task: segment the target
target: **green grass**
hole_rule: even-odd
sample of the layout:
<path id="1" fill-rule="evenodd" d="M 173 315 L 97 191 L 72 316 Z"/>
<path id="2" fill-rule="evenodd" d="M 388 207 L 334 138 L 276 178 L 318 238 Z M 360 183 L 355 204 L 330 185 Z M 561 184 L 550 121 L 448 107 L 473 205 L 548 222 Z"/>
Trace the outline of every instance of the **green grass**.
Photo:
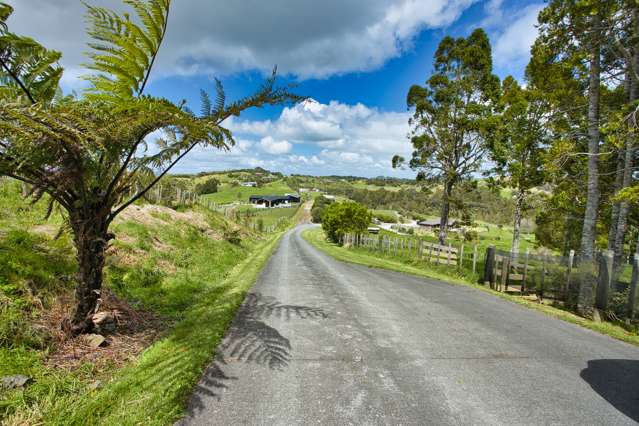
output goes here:
<path id="1" fill-rule="evenodd" d="M 625 342 L 639 346 L 639 335 L 631 332 L 618 325 L 607 322 L 596 322 L 576 315 L 556 307 L 538 303 L 516 296 L 492 290 L 482 285 L 476 284 L 477 279 L 471 275 L 456 272 L 450 273 L 441 268 L 430 268 L 430 265 L 420 262 L 409 263 L 404 261 L 381 257 L 378 253 L 369 253 L 364 249 L 347 249 L 327 241 L 322 230 L 317 228 L 305 231 L 302 236 L 313 245 L 338 260 L 425 277 L 441 280 L 449 283 L 470 286 L 498 297 L 544 313 L 555 318 L 578 325 Z"/>
<path id="2" fill-rule="evenodd" d="M 199 221 L 190 220 L 191 216 L 173 220 L 168 213 L 152 214 L 148 222 L 121 220 L 112 226 L 117 238 L 114 243 L 115 255 L 109 256 L 105 276 L 105 285 L 134 305 L 140 305 L 161 315 L 169 327 L 163 338 L 145 350 L 139 358 L 122 369 L 107 365 L 97 366 L 88 362 L 73 371 L 46 367 L 45 360 L 52 347 L 46 336 L 32 324 L 41 302 L 47 310 L 57 295 L 72 293 L 75 265 L 70 238 L 66 235 L 55 241 L 48 233 L 30 232 L 35 228 L 48 224 L 43 221 L 44 207 L 39 205 L 27 207 L 16 193 L 17 188 L 0 185 L 0 333 L 0 375 L 24 374 L 33 378 L 35 382 L 22 390 L 0 391 L 0 424 L 171 424 L 182 414 L 188 397 L 247 292 L 283 232 L 263 236 L 244 229 L 241 244 L 233 244 L 222 238 L 225 230 L 238 227 L 219 214 L 200 207 L 185 213 L 198 215 Z M 89 390 L 88 385 L 95 380 L 102 380 L 104 387 L 96 391 Z M 60 222 L 60 217 L 53 217 L 53 223 Z"/>
<path id="3" fill-rule="evenodd" d="M 83 392 L 78 397 L 68 396 L 66 401 L 58 401 L 44 417 L 45 422 L 83 425 L 84 424 L 127 425 L 141 424 L 150 425 L 162 425 L 172 423 L 183 414 L 186 401 L 205 367 L 211 360 L 215 349 L 221 340 L 237 309 L 279 240 L 280 233 L 257 246 L 244 261 L 228 272 L 224 281 L 210 284 L 206 291 L 199 294 L 197 303 L 193 304 L 169 335 L 149 348 L 136 363 L 119 372 L 105 388 L 94 394 Z"/>
<path id="4" fill-rule="evenodd" d="M 267 184 L 260 188 L 245 187 L 239 186 L 234 187 L 229 184 L 221 184 L 217 193 L 204 195 L 203 198 L 206 201 L 210 201 L 219 204 L 227 204 L 235 202 L 241 202 L 248 203 L 250 195 L 283 195 L 286 193 L 292 193 L 293 191 L 284 181 L 280 180 Z"/>

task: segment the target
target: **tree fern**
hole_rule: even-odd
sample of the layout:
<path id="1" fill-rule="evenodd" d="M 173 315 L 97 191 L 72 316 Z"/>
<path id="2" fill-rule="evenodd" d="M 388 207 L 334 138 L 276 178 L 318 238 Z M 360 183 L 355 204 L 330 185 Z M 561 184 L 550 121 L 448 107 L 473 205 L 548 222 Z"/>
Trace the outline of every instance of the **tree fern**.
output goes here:
<path id="1" fill-rule="evenodd" d="M 13 9 L 0 2 L 0 175 L 10 176 L 33 186 L 33 199 L 38 199 L 45 193 L 66 210 L 70 228 L 73 233 L 80 263 L 78 270 L 77 305 L 70 324 L 73 332 L 81 332 L 91 330 L 91 316 L 99 296 L 108 241 L 114 237 L 108 229 L 114 218 L 128 206 L 142 197 L 185 156 L 197 146 L 226 150 L 234 143 L 231 132 L 220 125 L 224 120 L 249 108 L 296 101 L 300 98 L 275 85 L 275 76 L 270 77 L 256 94 L 227 105 L 222 85 L 216 80 L 217 97 L 213 106 L 208 95 L 203 95 L 202 116 L 196 116 L 183 102 L 178 104 L 143 93 L 166 30 L 170 0 L 124 0 L 135 11 L 136 21 L 126 14 L 121 15 L 103 8 L 87 6 L 91 39 L 90 68 L 95 73 L 87 77 L 92 85 L 81 97 L 62 96 L 58 86 L 62 70 L 57 64 L 60 54 L 46 49 L 35 41 L 9 32 L 5 22 Z M 148 136 L 160 129 L 164 135 L 157 141 L 158 152 L 149 153 L 144 149 Z"/>

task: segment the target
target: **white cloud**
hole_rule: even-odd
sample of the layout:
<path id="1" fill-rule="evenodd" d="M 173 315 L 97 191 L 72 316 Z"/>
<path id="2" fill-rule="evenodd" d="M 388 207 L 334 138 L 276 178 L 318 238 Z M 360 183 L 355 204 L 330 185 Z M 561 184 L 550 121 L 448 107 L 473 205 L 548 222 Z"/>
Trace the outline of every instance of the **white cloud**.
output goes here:
<path id="1" fill-rule="evenodd" d="M 320 2 L 315 0 L 276 0 L 257 2 L 210 0 L 175 1 L 170 16 L 169 27 L 163 48 L 158 58 L 158 75 L 221 74 L 255 69 L 267 71 L 277 64 L 282 73 L 296 75 L 302 78 L 323 77 L 350 72 L 368 71 L 376 68 L 410 48 L 413 39 L 423 28 L 442 28 L 454 22 L 475 0 L 325 0 Z M 8 23 L 14 31 L 35 37 L 49 47 L 61 50 L 64 54 L 63 65 L 77 71 L 85 59 L 82 54 L 86 49 L 85 23 L 82 18 L 84 7 L 79 0 L 8 0 L 17 10 Z M 90 4 L 122 8 L 121 3 L 110 0 L 89 0 Z"/>
<path id="2" fill-rule="evenodd" d="M 494 40 L 493 56 L 495 64 L 498 68 L 507 69 L 523 69 L 529 61 L 530 55 L 530 49 L 538 35 L 538 30 L 536 27 L 538 14 L 543 8 L 544 4 L 531 4 L 524 8 L 511 14 L 511 16 L 504 16 L 499 19 L 506 23 L 504 27 L 497 31 L 497 36 Z M 507 15 L 500 9 L 498 9 L 500 14 Z"/>
<path id="3" fill-rule="evenodd" d="M 394 154 L 410 156 L 411 147 L 407 138 L 409 113 L 383 112 L 361 104 L 349 105 L 334 101 L 324 105 L 311 99 L 292 107 L 285 108 L 277 119 L 262 121 L 246 121 L 232 120 L 225 124 L 236 134 L 244 138 L 261 138 L 260 145 L 263 151 L 270 154 L 292 153 L 288 157 L 288 164 L 281 164 L 284 169 L 296 170 L 303 166 L 305 171 L 326 174 L 342 174 L 365 175 L 394 174 L 399 173 L 391 168 L 390 161 Z M 283 145 L 281 149 L 272 149 L 279 141 L 286 142 L 292 146 Z"/>
<path id="4" fill-rule="evenodd" d="M 265 152 L 269 154 L 275 155 L 284 154 L 290 152 L 292 148 L 292 144 L 285 140 L 274 140 L 271 136 L 267 136 L 262 138 L 260 142 L 260 148 Z"/>

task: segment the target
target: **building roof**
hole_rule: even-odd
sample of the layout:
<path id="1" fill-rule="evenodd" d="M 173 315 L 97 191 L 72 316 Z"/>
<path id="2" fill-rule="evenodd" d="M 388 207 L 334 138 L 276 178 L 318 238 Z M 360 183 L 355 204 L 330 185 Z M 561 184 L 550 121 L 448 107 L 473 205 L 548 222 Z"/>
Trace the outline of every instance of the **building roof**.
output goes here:
<path id="1" fill-rule="evenodd" d="M 249 197 L 249 200 L 261 200 L 270 202 L 277 201 L 291 201 L 291 199 L 295 199 L 299 200 L 299 196 L 287 194 L 288 195 L 253 195 Z"/>
<path id="2" fill-rule="evenodd" d="M 441 219 L 440 218 L 436 218 L 434 219 L 430 219 L 419 221 L 418 220 L 417 224 L 423 226 L 428 226 L 432 227 L 436 226 L 440 226 Z M 450 226 L 456 224 L 457 220 L 455 219 L 449 219 L 448 224 Z"/>

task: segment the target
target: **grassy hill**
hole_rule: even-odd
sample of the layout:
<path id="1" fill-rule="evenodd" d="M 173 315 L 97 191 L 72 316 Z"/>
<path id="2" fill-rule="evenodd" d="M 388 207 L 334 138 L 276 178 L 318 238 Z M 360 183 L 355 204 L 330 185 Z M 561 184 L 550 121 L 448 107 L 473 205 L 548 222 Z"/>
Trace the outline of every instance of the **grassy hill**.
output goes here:
<path id="1" fill-rule="evenodd" d="M 218 188 L 218 193 L 208 194 L 203 196 L 203 200 L 213 202 L 217 204 L 227 204 L 235 202 L 242 202 L 247 203 L 251 195 L 282 195 L 294 192 L 284 180 L 278 180 L 277 181 L 265 184 L 260 188 L 236 186 L 230 183 L 222 183 Z"/>
<path id="2" fill-rule="evenodd" d="M 164 424 L 173 422 L 183 410 L 185 400 L 202 371 L 280 234 L 263 234 L 202 207 L 172 209 L 150 204 L 135 205 L 125 211 L 112 227 L 116 237 L 109 252 L 102 309 L 117 311 L 119 324 L 116 332 L 107 336 L 110 343 L 105 348 L 91 349 L 83 338 L 70 338 L 59 331 L 60 320 L 72 310 L 73 293 L 74 251 L 68 233 L 55 238 L 63 219 L 56 212 L 48 222 L 44 220 L 46 205 L 42 202 L 31 206 L 21 198 L 17 182 L 4 180 L 0 184 L 0 376 L 19 374 L 27 376 L 33 381 L 23 389 L 0 390 L 0 422 L 8 424 Z M 296 209 L 282 209 L 289 215 L 283 230 Z"/>

